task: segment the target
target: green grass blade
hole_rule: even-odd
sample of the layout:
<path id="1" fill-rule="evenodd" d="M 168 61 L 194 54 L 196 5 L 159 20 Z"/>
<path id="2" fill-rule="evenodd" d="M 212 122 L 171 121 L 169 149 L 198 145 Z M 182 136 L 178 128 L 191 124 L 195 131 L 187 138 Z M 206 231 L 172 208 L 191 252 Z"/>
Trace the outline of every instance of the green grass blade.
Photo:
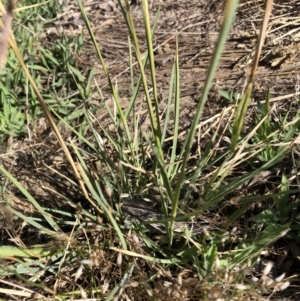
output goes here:
<path id="1" fill-rule="evenodd" d="M 231 145 L 231 151 L 234 152 L 238 143 L 239 140 L 242 127 L 243 126 L 245 117 L 249 103 L 250 98 L 252 91 L 252 84 L 250 84 L 248 89 L 239 102 L 238 107 L 236 112 L 236 116 L 234 121 Z"/>
<path id="2" fill-rule="evenodd" d="M 180 115 L 179 117 L 180 101 L 180 81 L 179 66 L 178 45 L 178 35 L 176 35 L 176 45 L 175 66 L 175 83 L 174 88 L 175 92 L 174 99 L 174 121 L 173 142 L 171 155 L 170 160 L 171 167 L 170 165 L 168 176 L 172 180 L 171 173 L 173 173 L 173 178 L 175 175 L 179 165 L 174 165 L 176 157 L 178 139 L 179 129 L 179 123 Z"/>
<path id="3" fill-rule="evenodd" d="M 225 44 L 232 24 L 234 19 L 235 14 L 239 1 L 237 0 L 227 1 L 227 4 L 224 19 L 217 44 L 212 58 L 210 63 L 208 72 L 207 76 L 194 119 L 188 134 L 186 142 L 184 146 L 183 155 L 183 160 L 180 173 L 179 178 L 177 182 L 175 196 L 175 202 L 172 207 L 172 211 L 171 216 L 175 218 L 176 214 L 181 190 L 185 177 L 186 173 L 185 171 L 188 159 L 189 159 L 192 143 L 196 132 L 196 128 L 199 122 L 208 94 L 212 82 Z"/>
<path id="4" fill-rule="evenodd" d="M 150 70 L 153 92 L 154 100 L 154 104 L 156 116 L 155 116 L 157 124 L 158 129 L 160 132 L 159 124 L 160 126 L 160 120 L 158 104 L 158 95 L 157 91 L 155 65 L 154 58 L 154 54 L 152 40 L 151 30 L 149 16 L 148 0 L 142 0 L 142 8 L 144 23 L 146 35 L 147 45 L 149 57 Z M 159 15 L 159 10 L 158 13 Z"/>
<path id="5" fill-rule="evenodd" d="M 40 247 L 30 248 L 29 249 L 11 246 L 0 246 L 0 257 L 1 259 L 6 258 L 19 257 L 26 258 L 30 258 L 34 257 L 37 258 L 46 257 L 52 254 L 54 252 L 50 250 L 45 250 L 45 248 L 44 247 Z"/>
<path id="6" fill-rule="evenodd" d="M 125 133 L 130 146 L 132 148 L 131 139 L 131 137 L 126 118 L 122 110 L 118 96 L 110 77 L 105 63 L 100 50 L 92 29 L 81 0 L 77 0 L 83 19 L 86 25 L 99 59 L 101 63 L 102 67 L 107 79 L 111 91 L 113 95 L 113 98 L 117 107 L 119 115 L 123 125 L 124 125 Z M 131 149 L 132 153 L 134 151 Z"/>
<path id="7" fill-rule="evenodd" d="M 166 137 L 167 131 L 169 124 L 171 107 L 172 105 L 173 89 L 175 78 L 175 65 L 173 65 L 170 81 L 168 99 L 168 101 L 165 114 L 164 126 L 162 132 L 162 146 L 163 148 Z"/>
<path id="8" fill-rule="evenodd" d="M 17 180 L 17 179 L 12 176 L 1 164 L 0 167 L 0 172 L 2 172 L 18 189 L 28 200 L 36 209 L 45 219 L 52 228 L 57 232 L 61 232 L 60 228 L 58 226 L 54 220 L 40 205 L 30 194 Z M 42 227 L 38 224 L 31 221 L 30 223 L 36 227 L 36 225 L 39 229 L 43 228 L 43 230 L 48 231 L 50 231 L 49 230 Z M 32 218 L 28 218 L 23 215 L 22 215 L 24 220 L 24 217 L 28 222 Z"/>
<path id="9" fill-rule="evenodd" d="M 107 206 L 106 201 L 103 201 L 103 200 L 99 195 L 94 186 L 93 183 L 92 177 L 88 177 L 87 167 L 85 165 L 84 161 L 82 157 L 79 153 L 77 148 L 74 145 L 73 148 L 81 164 L 85 169 L 81 174 L 82 178 L 90 193 L 100 206 L 111 223 L 111 224 L 115 230 L 120 240 L 122 246 L 124 250 L 127 250 L 127 245 L 122 232 L 121 231 L 110 210 Z M 95 207 L 96 207 L 96 204 L 91 204 Z"/>
<path id="10" fill-rule="evenodd" d="M 230 267 L 232 268 L 241 263 L 245 261 L 249 260 L 249 256 L 254 257 L 254 256 L 258 256 L 264 248 L 265 248 L 273 242 L 284 235 L 289 230 L 290 226 L 290 224 L 279 225 L 280 224 L 271 224 L 266 227 L 250 245 L 236 255 L 230 262 Z M 232 253 L 236 253 L 234 250 Z"/>

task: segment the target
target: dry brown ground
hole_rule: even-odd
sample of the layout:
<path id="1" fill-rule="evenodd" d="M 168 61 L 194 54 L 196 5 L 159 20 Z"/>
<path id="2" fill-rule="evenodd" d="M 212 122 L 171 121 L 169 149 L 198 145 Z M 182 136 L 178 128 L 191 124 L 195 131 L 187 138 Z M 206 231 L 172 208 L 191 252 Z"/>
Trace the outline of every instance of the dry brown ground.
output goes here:
<path id="1" fill-rule="evenodd" d="M 181 125 L 184 129 L 189 125 L 205 79 L 206 73 L 218 34 L 224 11 L 224 1 L 203 1 L 199 0 L 187 1 L 180 0 L 174 1 L 150 0 L 150 13 L 152 22 L 159 7 L 161 11 L 154 40 L 156 69 L 160 95 L 161 109 L 164 110 L 167 101 L 170 76 L 175 54 L 176 33 L 178 33 L 180 69 L 181 97 Z M 297 0 L 275 2 L 261 61 L 257 74 L 253 100 L 258 99 L 263 100 L 269 87 L 272 99 L 277 102 L 280 97 L 284 97 L 286 103 L 294 100 L 294 95 L 298 94 L 300 80 L 298 74 L 300 63 L 300 20 L 299 16 L 300 6 Z M 204 117 L 211 116 L 222 109 L 227 104 L 222 101 L 215 92 L 217 88 L 242 92 L 249 74 L 257 36 L 261 23 L 265 1 L 256 1 L 241 1 L 236 18 L 218 69 Z M 116 1 L 99 1 L 88 0 L 84 4 L 111 77 L 118 87 L 123 106 L 127 106 L 131 93 L 128 50 L 128 31 L 126 27 Z M 86 31 L 75 0 L 68 0 L 64 14 L 56 23 L 55 28 L 51 27 L 48 31 L 49 36 L 55 36 L 55 32 L 62 30 L 69 35 L 75 35 L 82 30 Z M 86 50 L 77 63 L 84 70 L 88 70 L 92 67 L 97 66 L 97 84 L 102 90 L 108 101 L 110 101 L 110 94 L 106 79 L 92 47 L 87 41 Z M 141 7 L 138 5 L 133 7 L 132 11 L 140 41 L 142 52 L 146 50 L 142 20 Z M 145 108 L 143 104 L 143 94 L 141 93 L 138 102 Z M 99 112 L 102 121 L 105 125 L 103 112 Z M 136 66 L 136 78 L 139 73 Z"/>
<path id="2" fill-rule="evenodd" d="M 181 130 L 186 129 L 189 125 L 194 113 L 217 37 L 224 10 L 224 1 L 180 0 L 175 1 L 149 0 L 152 21 L 159 7 L 161 11 L 154 40 L 156 65 L 160 96 L 160 110 L 164 110 L 167 100 L 170 74 L 174 60 L 176 32 L 178 33 L 181 86 Z M 295 102 L 295 95 L 299 94 L 300 78 L 298 74 L 300 65 L 300 4 L 298 0 L 275 1 L 263 55 L 257 74 L 253 101 L 264 98 L 268 88 L 270 88 L 272 100 L 282 109 Z M 207 119 L 218 113 L 229 104 L 218 96 L 217 88 L 241 92 L 249 74 L 257 33 L 260 27 L 263 13 L 264 1 L 241 1 L 235 22 L 222 57 L 203 117 Z M 56 145 L 54 136 L 47 134 L 47 127 L 43 130 L 43 120 L 40 120 L 39 131 L 35 132 L 30 141 L 14 141 L 9 152 L 2 156 L 4 162 L 30 192 L 42 201 L 57 200 L 57 195 L 51 193 L 50 189 L 65 191 L 65 184 L 62 177 L 49 171 L 49 166 L 68 175 L 60 156 L 61 150 Z M 131 92 L 128 58 L 128 32 L 115 0 L 87 0 L 84 4 L 113 81 L 117 84 L 123 107 L 127 106 Z M 98 71 L 95 79 L 108 102 L 112 105 L 112 100 L 105 76 L 89 40 L 75 0 L 67 0 L 64 13 L 45 31 L 45 38 L 55 41 L 57 31 L 63 30 L 67 35 L 76 35 L 83 30 L 85 32 L 86 44 L 85 50 L 77 61 L 78 67 L 85 72 L 96 66 Z M 140 38 L 142 50 L 146 50 L 143 40 L 144 34 L 140 7 L 136 5 L 132 10 Z M 18 209 L 33 213 L 32 209 L 25 205 L 25 200 L 20 194 L 13 197 Z M 104 110 L 99 110 L 98 117 L 104 126 L 110 123 Z M 141 112 L 146 109 L 141 92 L 138 100 Z M 40 156 L 32 150 L 39 145 Z M 148 126 L 149 121 L 145 118 L 144 126 Z M 136 79 L 139 73 L 135 65 Z M 61 206 L 54 201 L 53 207 Z M 6 233 L 1 239 L 7 238 Z M 94 100 L 98 100 L 94 93 Z"/>

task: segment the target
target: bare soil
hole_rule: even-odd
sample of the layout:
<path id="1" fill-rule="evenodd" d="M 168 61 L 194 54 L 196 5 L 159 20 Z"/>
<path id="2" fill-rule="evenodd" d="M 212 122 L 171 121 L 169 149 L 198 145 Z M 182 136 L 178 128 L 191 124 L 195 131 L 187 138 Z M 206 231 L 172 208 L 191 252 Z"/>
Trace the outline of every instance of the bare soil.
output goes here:
<path id="1" fill-rule="evenodd" d="M 159 87 L 161 112 L 166 107 L 170 77 L 176 51 L 176 37 L 178 37 L 178 49 L 180 65 L 181 103 L 181 123 L 182 129 L 187 128 L 193 115 L 205 80 L 206 74 L 218 35 L 225 9 L 223 1 L 203 1 L 199 0 L 185 1 L 181 0 L 173 1 L 151 0 L 149 6 L 152 23 L 160 7 L 160 13 L 154 39 L 157 83 Z M 269 88 L 273 102 L 284 98 L 286 104 L 294 101 L 295 95 L 299 95 L 300 40 L 299 17 L 300 5 L 296 0 L 275 2 L 266 40 L 256 78 L 255 88 L 253 92 L 253 101 L 264 99 Z M 258 34 L 263 16 L 265 1 L 241 1 L 235 20 L 214 81 L 203 118 L 206 118 L 221 111 L 223 107 L 229 105 L 218 96 L 217 89 L 241 93 L 247 81 L 251 66 Z M 129 69 L 128 40 L 128 30 L 116 1 L 105 0 L 100 2 L 91 0 L 83 2 L 111 77 L 118 86 L 118 91 L 125 108 L 132 94 Z M 94 51 L 77 7 L 76 1 L 69 0 L 66 5 L 65 12 L 55 23 L 55 28 L 49 28 L 47 36 L 53 36 L 62 29 L 66 34 L 75 35 L 83 30 L 87 39 L 85 52 L 78 59 L 78 66 L 83 70 L 87 71 L 93 67 L 97 68 L 96 84 L 103 92 L 107 102 L 112 102 L 107 80 Z M 131 8 L 140 42 L 141 53 L 146 50 L 141 8 L 139 3 Z M 137 103 L 141 104 L 140 110 L 146 109 L 142 92 Z M 105 125 L 105 113 L 100 111 L 99 116 Z M 135 66 L 135 78 L 140 74 Z"/>

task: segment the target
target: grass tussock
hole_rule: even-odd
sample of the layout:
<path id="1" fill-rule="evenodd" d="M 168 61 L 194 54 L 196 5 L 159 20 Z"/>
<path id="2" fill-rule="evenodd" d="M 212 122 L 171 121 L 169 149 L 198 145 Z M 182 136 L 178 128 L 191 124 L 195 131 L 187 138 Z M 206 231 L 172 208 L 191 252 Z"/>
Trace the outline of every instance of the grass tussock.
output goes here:
<path id="1" fill-rule="evenodd" d="M 263 8 L 250 65 L 243 88 L 237 91 L 229 91 L 216 84 L 229 42 L 236 39 L 236 19 L 252 5 L 249 1 L 227 1 L 225 6 L 214 4 L 219 36 L 213 42 L 196 102 L 192 106 L 188 120 L 182 117 L 186 107 L 186 83 L 181 61 L 191 54 L 182 51 L 182 38 L 193 22 L 180 30 L 169 31 L 162 49 L 155 44 L 160 35 L 162 20 L 168 20 L 168 16 L 161 13 L 170 4 L 162 3 L 155 11 L 153 1 L 105 1 L 97 7 L 99 14 L 107 14 L 107 22 L 97 27 L 92 8 L 95 3 L 71 2 L 63 4 L 55 1 L 33 3 L 29 0 L 15 5 L 9 1 L 6 11 L 1 5 L 3 19 L 1 63 L 3 67 L 0 85 L 0 137 L 2 145 L 0 157 L 1 197 L 0 297 L 5 299 L 62 300 L 269 300 L 285 290 L 292 294 L 297 277 L 299 250 L 299 138 L 300 111 L 297 91 L 288 105 L 271 96 L 272 87 L 264 89 L 264 98 L 253 97 L 257 90 L 256 77 L 260 75 L 264 45 L 269 43 L 270 26 L 275 26 L 272 19 L 280 10 L 269 0 Z M 121 21 L 122 30 L 126 30 L 126 44 L 121 39 L 103 46 L 97 31 Z M 110 75 L 116 72 L 114 64 L 106 63 L 111 59 L 110 52 L 117 45 L 126 46 L 126 68 L 120 63 L 117 78 Z M 171 65 L 162 84 L 161 71 L 168 68 L 160 62 L 161 51 L 169 51 Z M 72 10 L 76 26 L 69 28 L 58 20 L 67 13 L 67 9 Z M 220 101 L 221 108 L 210 107 L 214 101 Z M 123 87 L 125 78 L 129 83 L 125 94 Z M 87 56 L 93 57 L 92 66 L 88 66 Z M 115 60 L 120 60 L 116 51 Z"/>

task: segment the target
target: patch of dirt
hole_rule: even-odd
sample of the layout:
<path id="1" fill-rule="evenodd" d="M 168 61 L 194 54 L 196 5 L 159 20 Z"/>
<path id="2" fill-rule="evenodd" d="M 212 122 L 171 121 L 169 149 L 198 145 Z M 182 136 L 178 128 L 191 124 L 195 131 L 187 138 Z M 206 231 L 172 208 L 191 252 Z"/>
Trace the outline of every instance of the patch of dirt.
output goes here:
<path id="1" fill-rule="evenodd" d="M 176 51 L 176 37 L 178 41 L 178 50 L 180 65 L 181 120 L 181 130 L 188 128 L 201 92 L 224 14 L 224 1 L 167 1 L 157 0 L 148 2 L 152 25 L 159 8 L 160 12 L 154 38 L 156 73 L 159 94 L 160 108 L 162 113 L 167 103 L 170 77 Z M 271 97 L 276 97 L 290 95 L 285 101 L 292 101 L 299 92 L 300 79 L 298 73 L 300 65 L 300 21 L 299 17 L 300 5 L 298 1 L 290 0 L 288 1 L 275 1 L 267 36 L 256 78 L 253 99 L 264 99 L 268 88 L 270 88 Z M 218 96 L 217 89 L 232 90 L 240 93 L 245 86 L 250 70 L 258 34 L 263 16 L 265 1 L 241 1 L 237 13 L 235 21 L 228 39 L 211 91 L 203 117 L 211 116 L 221 111 L 223 107 L 229 105 Z M 83 2 L 113 83 L 117 83 L 119 95 L 125 108 L 132 94 L 128 50 L 128 30 L 116 1 L 107 0 L 99 2 L 91 0 Z M 76 1 L 68 0 L 64 12 L 55 23 L 55 27 L 50 26 L 44 35 L 49 39 L 54 39 L 58 32 L 63 30 L 66 35 L 76 35 L 83 31 L 86 39 L 85 51 L 78 59 L 79 68 L 86 71 L 94 67 L 98 68 L 95 80 L 103 93 L 105 99 L 110 100 L 110 90 L 108 86 L 106 77 L 95 53 L 83 21 L 80 16 Z M 138 35 L 142 54 L 146 50 L 145 38 L 140 4 L 132 6 L 132 13 Z M 138 96 L 139 112 L 147 110 L 142 91 Z M 104 126 L 110 123 L 101 110 L 98 113 Z M 135 62 L 133 70 L 135 81 L 139 73 Z M 145 119 L 145 127 L 149 126 L 149 121 Z"/>

